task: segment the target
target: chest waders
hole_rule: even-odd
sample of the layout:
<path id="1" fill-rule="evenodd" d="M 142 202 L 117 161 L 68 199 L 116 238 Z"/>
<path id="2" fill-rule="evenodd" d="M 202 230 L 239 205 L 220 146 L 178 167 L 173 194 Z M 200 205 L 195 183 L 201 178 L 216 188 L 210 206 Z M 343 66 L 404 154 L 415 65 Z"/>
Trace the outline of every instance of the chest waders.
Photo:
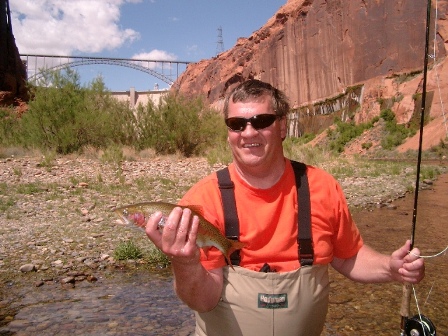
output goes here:
<path id="1" fill-rule="evenodd" d="M 228 335 L 259 336 L 309 336 L 320 335 L 324 325 L 328 307 L 329 282 L 327 265 L 313 265 L 314 254 L 312 242 L 310 196 L 305 164 L 291 161 L 294 170 L 299 204 L 298 227 L 298 256 L 301 265 L 299 269 L 287 272 L 277 273 L 270 271 L 270 266 L 266 263 L 259 272 L 254 271 L 240 267 L 227 267 L 223 269 L 224 279 L 222 295 L 218 305 L 208 313 L 196 313 L 196 335 L 201 336 L 207 335 L 212 336 Z M 217 171 L 222 198 L 225 219 L 226 235 L 229 239 L 239 239 L 239 223 L 235 204 L 234 186 L 227 168 Z M 232 265 L 238 266 L 240 262 L 239 250 L 231 256 Z"/>

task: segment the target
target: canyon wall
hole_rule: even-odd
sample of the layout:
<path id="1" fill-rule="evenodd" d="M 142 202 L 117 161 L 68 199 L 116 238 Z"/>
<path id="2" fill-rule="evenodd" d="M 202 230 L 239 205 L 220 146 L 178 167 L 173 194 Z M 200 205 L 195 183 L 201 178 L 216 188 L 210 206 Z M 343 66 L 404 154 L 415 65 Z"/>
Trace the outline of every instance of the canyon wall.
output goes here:
<path id="1" fill-rule="evenodd" d="M 0 0 L 0 45 L 2 49 L 0 52 L 0 106 L 17 106 L 21 107 L 28 98 L 28 93 L 26 87 L 26 72 L 25 67 L 20 58 L 19 52 L 16 46 L 11 24 L 11 20 L 9 8 L 9 4 L 7 0 Z"/>
<path id="2" fill-rule="evenodd" d="M 203 61 L 189 66 L 178 82 L 181 91 L 192 93 L 205 93 L 210 102 L 214 102 L 223 96 L 227 88 L 233 84 L 249 78 L 256 78 L 269 82 L 285 91 L 291 99 L 292 105 L 299 105 L 343 92 L 345 88 L 378 76 L 421 69 L 423 64 L 426 10 L 425 2 L 412 0 L 393 1 L 381 0 L 352 0 L 348 1 L 336 0 L 290 0 L 261 28 L 248 38 L 240 38 L 234 47 L 212 59 Z"/>
<path id="3" fill-rule="evenodd" d="M 247 38 L 240 38 L 232 48 L 211 59 L 201 61 L 190 65 L 177 81 L 180 91 L 189 94 L 199 94 L 205 96 L 208 102 L 218 107 L 228 89 L 238 83 L 250 78 L 266 81 L 283 90 L 290 99 L 291 104 L 295 109 L 340 95 L 359 85 L 363 86 L 360 104 L 355 120 L 362 121 L 379 114 L 382 100 L 391 99 L 399 122 L 407 122 L 416 111 L 415 94 L 421 90 L 422 72 L 424 61 L 427 1 L 409 0 L 390 1 L 385 0 L 289 0 L 266 24 Z M 434 93 L 433 103 L 440 98 L 446 99 L 448 90 L 445 65 L 448 34 L 446 15 L 448 11 L 447 0 L 437 1 L 437 35 L 433 23 L 429 24 L 431 36 L 436 36 L 435 42 L 431 41 L 429 53 L 437 55 L 431 68 L 439 68 L 439 73 L 430 73 L 429 90 L 442 86 L 442 91 Z M 441 117 L 441 108 L 432 106 L 431 113 Z M 436 84 L 435 77 L 441 80 Z"/>

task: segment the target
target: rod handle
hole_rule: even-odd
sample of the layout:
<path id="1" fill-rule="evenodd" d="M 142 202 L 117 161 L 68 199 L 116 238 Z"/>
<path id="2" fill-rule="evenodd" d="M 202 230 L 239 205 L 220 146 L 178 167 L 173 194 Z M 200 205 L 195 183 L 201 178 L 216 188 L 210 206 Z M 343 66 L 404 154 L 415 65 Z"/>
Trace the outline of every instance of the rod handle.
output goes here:
<path id="1" fill-rule="evenodd" d="M 412 290 L 411 284 L 407 283 L 403 284 L 403 292 L 401 305 L 400 312 L 401 318 L 402 316 L 401 323 L 401 329 L 404 330 L 405 324 L 410 314 L 410 306 Z"/>

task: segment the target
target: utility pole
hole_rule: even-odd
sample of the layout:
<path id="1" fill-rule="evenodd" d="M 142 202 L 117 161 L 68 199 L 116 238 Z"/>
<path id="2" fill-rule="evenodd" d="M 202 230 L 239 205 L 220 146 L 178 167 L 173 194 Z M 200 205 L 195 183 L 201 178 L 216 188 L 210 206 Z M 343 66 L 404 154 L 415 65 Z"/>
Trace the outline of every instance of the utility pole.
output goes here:
<path id="1" fill-rule="evenodd" d="M 216 55 L 224 51 L 224 45 L 222 33 L 222 28 L 220 25 L 217 30 L 218 30 L 218 38 L 216 50 Z"/>

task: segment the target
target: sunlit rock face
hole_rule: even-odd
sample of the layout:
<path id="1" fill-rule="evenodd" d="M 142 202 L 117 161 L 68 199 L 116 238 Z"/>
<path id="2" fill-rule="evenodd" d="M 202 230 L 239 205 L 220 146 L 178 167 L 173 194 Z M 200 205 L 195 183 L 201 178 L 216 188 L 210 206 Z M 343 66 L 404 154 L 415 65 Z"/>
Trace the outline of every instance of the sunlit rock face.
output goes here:
<path id="1" fill-rule="evenodd" d="M 230 87 L 249 78 L 254 78 L 269 82 L 287 93 L 293 107 L 298 107 L 341 95 L 353 86 L 364 85 L 355 121 L 364 121 L 379 113 L 382 106 L 377 102 L 396 96 L 395 109 L 398 121 L 407 122 L 415 112 L 415 95 L 421 88 L 421 73 L 424 63 L 427 1 L 404 0 L 398 1 L 376 0 L 353 0 L 349 1 L 335 0 L 289 0 L 266 24 L 247 38 L 240 38 L 232 48 L 211 59 L 204 60 L 190 65 L 177 82 L 180 91 L 189 94 L 201 94 L 212 104 L 218 107 L 222 106 L 222 98 Z M 431 42 L 430 53 L 436 47 L 437 61 L 444 65 L 448 35 L 446 16 L 448 12 L 447 0 L 438 1 L 438 20 L 436 40 Z M 417 72 L 416 79 L 406 78 L 401 82 L 397 80 L 398 75 Z M 447 96 L 447 70 L 438 75 L 445 77 L 442 96 Z M 432 106 L 431 115 L 440 113 L 436 107 Z M 429 81 L 432 91 L 437 83 Z M 431 23 L 431 33 L 434 37 L 434 23 Z M 437 92 L 431 102 L 437 102 Z"/>

